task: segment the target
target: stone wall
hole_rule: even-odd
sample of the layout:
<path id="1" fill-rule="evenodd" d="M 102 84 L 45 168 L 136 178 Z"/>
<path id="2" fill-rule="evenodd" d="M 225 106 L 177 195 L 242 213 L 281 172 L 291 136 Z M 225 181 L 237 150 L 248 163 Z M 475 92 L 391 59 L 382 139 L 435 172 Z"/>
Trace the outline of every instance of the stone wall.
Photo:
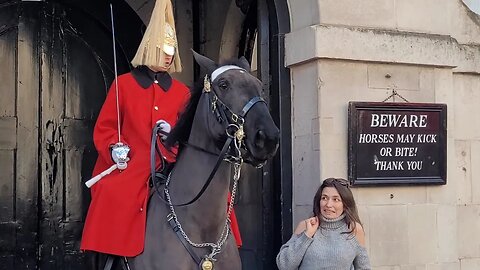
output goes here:
<path id="1" fill-rule="evenodd" d="M 353 188 L 367 236 L 367 246 L 373 267 L 378 270 L 435 269 L 480 270 L 480 192 L 480 19 L 459 0 L 317 0 L 289 0 L 292 31 L 286 35 L 286 64 L 291 70 L 292 104 L 292 128 L 294 186 L 293 195 L 294 226 L 311 213 L 313 194 L 323 178 L 334 176 L 347 178 L 347 107 L 349 101 L 381 102 L 390 95 L 393 89 L 410 102 L 445 103 L 448 107 L 448 144 L 447 185 L 439 186 L 393 187 L 369 187 Z M 397 98 L 395 102 L 404 102 Z"/>

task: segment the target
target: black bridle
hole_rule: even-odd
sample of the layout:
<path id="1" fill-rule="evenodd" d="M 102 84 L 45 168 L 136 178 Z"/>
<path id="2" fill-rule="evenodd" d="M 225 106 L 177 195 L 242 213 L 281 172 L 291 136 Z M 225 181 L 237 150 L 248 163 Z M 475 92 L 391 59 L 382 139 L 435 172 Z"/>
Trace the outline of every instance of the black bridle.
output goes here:
<path id="1" fill-rule="evenodd" d="M 205 183 L 195 197 L 186 203 L 172 205 L 175 206 L 186 206 L 192 204 L 200 198 L 209 186 L 222 161 L 226 159 L 227 153 L 231 145 L 237 141 L 241 142 L 244 136 L 243 125 L 245 121 L 245 117 L 255 104 L 262 102 L 266 104 L 265 100 L 259 96 L 256 96 L 250 99 L 243 107 L 239 115 L 235 113 L 224 103 L 220 100 L 215 92 L 211 89 L 211 85 L 208 76 L 205 76 L 204 81 L 204 87 L 203 92 L 208 95 L 209 103 L 212 112 L 216 117 L 217 121 L 222 124 L 226 125 L 225 130 L 228 136 L 219 154 L 215 165 Z M 158 175 L 156 171 L 156 153 L 159 154 L 162 164 L 162 169 L 164 168 L 166 163 L 161 154 L 157 144 L 158 140 L 157 139 L 159 134 L 166 134 L 160 130 L 162 129 L 158 123 L 154 128 L 152 133 L 151 148 L 151 178 L 157 194 L 164 203 L 168 204 L 160 194 L 157 183 L 154 180 Z M 238 148 L 237 151 L 237 156 L 230 156 L 228 161 L 238 162 L 242 158 Z M 211 154 L 213 153 L 200 147 L 186 143 L 185 145 L 204 152 Z"/>

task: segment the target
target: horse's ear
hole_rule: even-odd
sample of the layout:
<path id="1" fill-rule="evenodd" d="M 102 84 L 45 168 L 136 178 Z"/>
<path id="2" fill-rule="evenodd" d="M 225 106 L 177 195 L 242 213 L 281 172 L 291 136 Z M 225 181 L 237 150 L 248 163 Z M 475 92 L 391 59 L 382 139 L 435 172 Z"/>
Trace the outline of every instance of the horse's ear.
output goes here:
<path id="1" fill-rule="evenodd" d="M 244 56 L 241 56 L 239 60 L 239 66 L 243 68 L 249 72 L 251 71 L 250 63 L 248 61 Z"/>
<path id="2" fill-rule="evenodd" d="M 217 67 L 216 63 L 212 60 L 196 52 L 192 49 L 191 50 L 192 52 L 195 60 L 200 66 L 206 70 L 208 74 L 211 74 Z"/>

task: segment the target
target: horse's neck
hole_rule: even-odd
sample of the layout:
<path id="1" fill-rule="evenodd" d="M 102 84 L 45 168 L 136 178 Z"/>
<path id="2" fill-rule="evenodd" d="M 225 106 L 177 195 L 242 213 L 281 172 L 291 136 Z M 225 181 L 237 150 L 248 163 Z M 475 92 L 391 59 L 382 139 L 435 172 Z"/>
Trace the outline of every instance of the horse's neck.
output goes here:
<path id="1" fill-rule="evenodd" d="M 216 142 L 214 138 L 212 138 L 212 134 L 216 134 L 219 132 L 225 132 L 223 127 L 218 124 L 214 118 L 210 106 L 211 106 L 209 96 L 205 93 L 201 95 L 195 114 L 188 142 L 190 144 L 208 151 L 215 153 L 219 152 L 217 148 Z"/>
<path id="2" fill-rule="evenodd" d="M 172 200 L 174 204 L 184 203 L 190 201 L 201 189 L 209 177 L 219 157 L 195 148 L 199 147 L 209 152 L 216 153 L 220 151 L 215 147 L 215 143 L 209 136 L 210 132 L 207 130 L 209 125 L 206 121 L 205 115 L 210 112 L 205 111 L 205 107 L 201 100 L 193 123 L 189 141 L 194 147 L 186 146 L 180 154 L 174 169 L 170 186 L 170 192 Z M 183 215 L 190 220 L 199 228 L 216 228 L 220 228 L 225 221 L 227 206 L 227 197 L 231 175 L 231 165 L 222 161 L 211 182 L 202 196 L 194 204 L 184 207 L 177 207 L 176 211 L 179 215 Z M 216 235 L 219 232 L 212 232 Z"/>
<path id="3" fill-rule="evenodd" d="M 175 208 L 179 220 L 185 221 L 182 225 L 185 230 L 188 234 L 195 235 L 195 241 L 216 241 L 222 230 L 226 219 L 228 186 L 230 177 L 230 165 L 222 162 L 210 184 L 201 197 L 191 205 Z M 183 152 L 176 164 L 172 176 L 170 187 L 170 193 L 173 204 L 186 203 L 196 196 L 208 178 L 215 165 L 216 157 L 188 147 Z"/>

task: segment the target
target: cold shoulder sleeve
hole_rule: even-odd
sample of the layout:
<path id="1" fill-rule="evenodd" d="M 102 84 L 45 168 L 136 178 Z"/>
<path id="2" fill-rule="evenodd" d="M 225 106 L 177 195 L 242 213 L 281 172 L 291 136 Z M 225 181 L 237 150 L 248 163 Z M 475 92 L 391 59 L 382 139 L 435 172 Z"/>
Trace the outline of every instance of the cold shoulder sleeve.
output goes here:
<path id="1" fill-rule="evenodd" d="M 367 251 L 364 247 L 360 246 L 359 246 L 357 250 L 357 254 L 355 258 L 353 263 L 354 265 L 354 269 L 357 270 L 370 270 L 371 268 Z"/>
<path id="2" fill-rule="evenodd" d="M 280 270 L 293 270 L 297 269 L 301 263 L 306 251 L 310 245 L 313 241 L 313 239 L 308 237 L 304 232 L 298 235 L 294 234 L 289 241 L 282 246 L 278 254 L 276 259 L 277 265 Z"/>

